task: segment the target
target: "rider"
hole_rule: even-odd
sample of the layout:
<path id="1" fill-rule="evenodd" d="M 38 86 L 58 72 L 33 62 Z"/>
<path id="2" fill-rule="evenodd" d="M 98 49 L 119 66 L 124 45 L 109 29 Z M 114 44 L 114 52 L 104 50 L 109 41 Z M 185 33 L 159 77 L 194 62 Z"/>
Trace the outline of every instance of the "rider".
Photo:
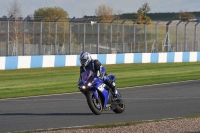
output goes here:
<path id="1" fill-rule="evenodd" d="M 80 54 L 80 61 L 81 65 L 80 70 L 80 75 L 83 71 L 84 72 L 88 70 L 90 70 L 94 72 L 99 78 L 103 79 L 104 83 L 114 92 L 114 98 L 117 99 L 118 99 L 117 91 L 116 88 L 115 84 L 109 77 L 109 75 L 108 77 L 106 73 L 105 75 L 100 74 L 101 70 L 102 66 L 103 67 L 100 62 L 96 59 L 95 60 L 93 59 L 92 58 L 90 54 L 91 53 L 85 52 L 84 52 Z M 79 80 L 80 82 L 80 79 Z"/>

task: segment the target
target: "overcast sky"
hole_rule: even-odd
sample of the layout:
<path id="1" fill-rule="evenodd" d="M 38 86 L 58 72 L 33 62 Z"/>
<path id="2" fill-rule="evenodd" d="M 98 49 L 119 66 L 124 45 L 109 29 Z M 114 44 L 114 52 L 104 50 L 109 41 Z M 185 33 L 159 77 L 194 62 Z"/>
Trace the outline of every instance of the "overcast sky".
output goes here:
<path id="1" fill-rule="evenodd" d="M 179 12 L 180 10 L 185 11 L 200 11 L 200 0 L 17 0 L 18 2 L 21 6 L 22 16 L 25 17 L 29 15 L 33 15 L 35 10 L 45 7 L 55 7 L 55 6 L 63 8 L 64 10 L 68 12 L 70 18 L 74 17 L 79 18 L 77 17 L 82 17 L 85 15 L 90 16 L 95 15 L 95 9 L 102 4 L 104 4 L 111 7 L 116 11 L 120 11 L 123 13 L 130 13 L 137 12 L 138 9 L 146 2 L 148 2 L 151 9 L 151 12 L 155 13 L 156 12 Z M 7 15 L 8 9 L 10 5 L 13 0 L 0 0 L 0 18 L 4 15 L 8 16 Z"/>

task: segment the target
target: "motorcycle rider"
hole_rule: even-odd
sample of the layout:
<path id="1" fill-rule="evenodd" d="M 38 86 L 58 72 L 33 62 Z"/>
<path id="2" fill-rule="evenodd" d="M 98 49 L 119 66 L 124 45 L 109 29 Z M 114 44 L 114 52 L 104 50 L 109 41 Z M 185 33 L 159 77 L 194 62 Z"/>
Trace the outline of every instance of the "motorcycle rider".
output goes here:
<path id="1" fill-rule="evenodd" d="M 81 62 L 80 70 L 80 74 L 88 70 L 89 70 L 93 71 L 96 75 L 98 77 L 102 79 L 103 79 L 104 83 L 113 91 L 114 95 L 114 99 L 117 100 L 121 100 L 118 97 L 116 88 L 115 84 L 109 77 L 108 75 L 107 77 L 107 74 L 104 75 L 99 72 L 101 72 L 101 68 L 103 67 L 101 63 L 96 59 L 92 59 L 91 55 L 89 54 L 91 53 L 85 52 L 84 52 L 80 54 L 80 64 Z M 80 83 L 80 79 L 79 77 L 79 81 Z"/>

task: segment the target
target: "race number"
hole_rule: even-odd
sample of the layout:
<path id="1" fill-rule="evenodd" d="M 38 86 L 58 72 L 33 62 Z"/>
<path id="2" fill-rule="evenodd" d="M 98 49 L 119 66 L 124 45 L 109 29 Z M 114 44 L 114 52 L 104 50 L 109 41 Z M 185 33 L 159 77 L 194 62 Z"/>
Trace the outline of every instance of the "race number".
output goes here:
<path id="1" fill-rule="evenodd" d="M 105 84 L 101 84 L 98 88 L 101 92 L 104 90 Z"/>

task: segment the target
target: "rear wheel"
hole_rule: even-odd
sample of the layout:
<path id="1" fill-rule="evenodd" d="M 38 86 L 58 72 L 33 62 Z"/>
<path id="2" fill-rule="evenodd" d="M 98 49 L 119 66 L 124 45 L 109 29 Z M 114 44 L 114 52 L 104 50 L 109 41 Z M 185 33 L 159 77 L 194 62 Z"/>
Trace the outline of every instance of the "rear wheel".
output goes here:
<path id="1" fill-rule="evenodd" d="M 121 101 L 113 111 L 116 113 L 120 113 L 124 112 L 125 108 L 125 102 L 123 101 Z"/>
<path id="2" fill-rule="evenodd" d="M 120 113 L 124 112 L 125 108 L 125 102 L 121 99 L 120 103 L 119 103 L 113 111 L 116 113 Z M 122 96 L 120 92 L 118 91 L 120 97 L 122 98 Z"/>
<path id="3" fill-rule="evenodd" d="M 100 115 L 102 111 L 103 110 L 101 101 L 100 96 L 97 101 L 97 98 L 96 100 L 93 93 L 92 92 L 88 92 L 86 96 L 88 105 L 93 113 L 96 115 Z"/>

